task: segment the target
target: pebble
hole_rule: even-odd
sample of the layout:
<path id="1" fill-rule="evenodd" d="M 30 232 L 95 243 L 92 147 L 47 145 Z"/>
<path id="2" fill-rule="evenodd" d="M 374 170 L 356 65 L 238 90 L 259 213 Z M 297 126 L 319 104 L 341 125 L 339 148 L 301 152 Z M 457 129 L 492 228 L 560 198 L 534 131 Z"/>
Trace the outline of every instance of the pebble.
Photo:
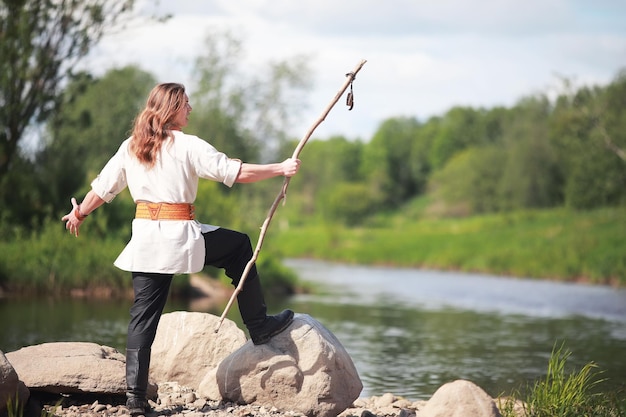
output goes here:
<path id="1" fill-rule="evenodd" d="M 153 409 L 146 417 L 162 416 L 167 417 L 247 417 L 251 416 L 260 417 L 305 417 L 302 413 L 291 411 L 280 411 L 273 407 L 234 404 L 230 402 L 214 401 L 198 397 L 192 389 L 168 382 L 159 384 L 158 397 L 157 402 L 149 401 L 150 405 Z M 415 417 L 418 410 L 425 405 L 425 401 L 413 402 L 390 393 L 386 393 L 380 397 L 362 398 L 355 400 L 353 407 L 343 411 L 338 417 Z M 44 410 L 58 417 L 76 417 L 80 416 L 103 417 L 129 417 L 129 412 L 120 398 L 121 404 L 106 404 L 98 400 L 83 404 L 76 404 L 76 400 L 58 407 L 56 403 L 44 405 Z"/>

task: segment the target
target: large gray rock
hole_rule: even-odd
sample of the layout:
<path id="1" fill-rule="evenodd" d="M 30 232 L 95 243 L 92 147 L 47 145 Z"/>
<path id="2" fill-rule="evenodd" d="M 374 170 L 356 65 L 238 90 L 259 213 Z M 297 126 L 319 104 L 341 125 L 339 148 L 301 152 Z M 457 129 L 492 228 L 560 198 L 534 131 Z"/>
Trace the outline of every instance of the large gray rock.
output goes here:
<path id="1" fill-rule="evenodd" d="M 225 319 L 216 334 L 215 329 L 219 321 L 219 317 L 205 313 L 180 311 L 165 314 L 161 317 L 154 342 L 152 348 L 150 374 L 152 379 L 158 382 L 177 382 L 181 385 L 196 389 L 208 371 L 218 366 L 220 362 L 246 342 L 246 337 L 244 333 L 233 321 Z"/>
<path id="2" fill-rule="evenodd" d="M 7 403 L 10 399 L 14 404 L 17 400 L 21 404 L 25 404 L 28 400 L 30 394 L 28 389 L 23 382 L 19 380 L 17 373 L 7 359 L 4 353 L 0 350 L 0 414 L 6 409 Z"/>
<path id="3" fill-rule="evenodd" d="M 305 314 L 296 314 L 293 323 L 283 332 L 273 337 L 268 344 L 256 346 L 249 340 L 244 346 L 224 359 L 217 369 L 209 372 L 200 385 L 198 394 L 214 400 L 228 400 L 241 403 L 262 405 L 284 411 L 296 411 L 308 416 L 325 417 L 335 417 L 348 407 L 359 395 L 363 386 L 352 360 L 337 338 L 317 321 Z"/>
<path id="4" fill-rule="evenodd" d="M 472 382 L 464 380 L 456 380 L 440 387 L 427 402 L 423 409 L 418 414 L 419 417 L 501 417 L 501 415 L 493 399 L 484 391 Z"/>
<path id="5" fill-rule="evenodd" d="M 59 394 L 87 393 L 106 394 L 125 394 L 126 390 L 125 371 L 125 355 L 113 348 L 87 342 L 55 342 L 25 347 L 5 355 L 19 376 L 29 389 Z M 153 383 L 148 386 L 148 398 L 156 398 L 157 388 Z"/>

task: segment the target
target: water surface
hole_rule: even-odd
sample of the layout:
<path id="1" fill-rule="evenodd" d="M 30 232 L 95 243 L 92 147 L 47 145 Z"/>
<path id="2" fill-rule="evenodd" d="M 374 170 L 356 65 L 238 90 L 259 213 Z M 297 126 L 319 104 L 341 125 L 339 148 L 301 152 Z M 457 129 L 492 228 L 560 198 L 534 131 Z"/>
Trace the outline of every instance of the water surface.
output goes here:
<path id="1" fill-rule="evenodd" d="M 554 346 L 563 344 L 572 353 L 568 364 L 573 372 L 589 362 L 595 362 L 608 380 L 603 386 L 605 390 L 618 389 L 626 384 L 626 289 L 489 276 L 396 268 L 354 266 L 303 260 L 289 260 L 288 265 L 297 270 L 303 279 L 324 285 L 328 292 L 322 295 L 296 297 L 293 303 L 300 309 L 310 308 L 318 319 L 336 335 L 351 355 L 364 382 L 366 395 L 377 395 L 384 392 L 391 392 L 414 399 L 426 399 L 443 383 L 461 378 L 473 381 L 493 395 L 510 392 L 545 375 L 550 354 Z"/>
<path id="2" fill-rule="evenodd" d="M 389 392 L 415 400 L 428 398 L 444 383 L 461 378 L 473 381 L 494 396 L 516 389 L 545 375 L 549 356 L 554 346 L 563 343 L 572 354 L 568 363 L 572 371 L 594 361 L 608 380 L 601 388 L 605 391 L 623 389 L 626 384 L 626 290 L 606 287 L 411 269 L 353 266 L 306 260 L 290 260 L 286 263 L 296 270 L 301 278 L 320 286 L 321 293 L 313 295 L 300 295 L 278 302 L 269 300 L 270 313 L 287 307 L 311 315 L 336 335 L 353 359 L 364 385 L 363 396 L 379 395 Z M 53 341 L 89 341 L 115 347 L 123 352 L 130 301 L 57 300 L 47 299 L 0 299 L 0 350 L 7 352 L 24 346 Z M 188 302 L 169 300 L 165 312 L 190 309 Z M 227 316 L 241 325 L 236 305 Z M 221 310 L 207 312 L 220 315 Z"/>

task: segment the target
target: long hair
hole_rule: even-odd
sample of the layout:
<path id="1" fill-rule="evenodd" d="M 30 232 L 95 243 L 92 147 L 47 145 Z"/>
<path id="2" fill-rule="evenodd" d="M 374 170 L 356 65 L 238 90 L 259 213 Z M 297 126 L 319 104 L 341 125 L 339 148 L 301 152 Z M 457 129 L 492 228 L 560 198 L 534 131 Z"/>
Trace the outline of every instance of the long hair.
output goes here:
<path id="1" fill-rule="evenodd" d="M 135 118 L 130 145 L 130 152 L 137 157 L 141 163 L 150 167 L 154 166 L 158 154 L 163 144 L 170 136 L 171 122 L 175 116 L 185 104 L 185 88 L 182 84 L 174 83 L 162 83 L 153 88 L 148 97 L 145 108 Z"/>

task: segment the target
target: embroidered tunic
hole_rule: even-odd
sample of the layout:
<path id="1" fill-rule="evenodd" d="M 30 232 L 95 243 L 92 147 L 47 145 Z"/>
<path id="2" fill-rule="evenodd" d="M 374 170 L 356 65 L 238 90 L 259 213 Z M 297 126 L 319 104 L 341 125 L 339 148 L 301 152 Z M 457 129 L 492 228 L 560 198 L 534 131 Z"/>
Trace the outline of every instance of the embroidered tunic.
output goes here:
<path id="1" fill-rule="evenodd" d="M 108 162 L 97 177 L 91 184 L 93 191 L 108 204 L 127 186 L 134 201 L 177 203 L 192 203 L 196 200 L 199 178 L 203 178 L 221 182 L 230 188 L 235 183 L 241 167 L 241 161 L 229 158 L 201 138 L 178 131 L 173 131 L 174 139 L 169 139 L 164 143 L 154 166 L 149 168 L 141 164 L 129 151 L 130 138 L 124 141 L 116 153 Z M 205 254 L 204 239 L 201 234 L 217 229 L 219 227 L 200 223 L 196 220 L 163 220 L 133 219 L 131 239 L 113 264 L 122 270 L 138 272 L 182 274 L 199 272 L 204 266 Z"/>

